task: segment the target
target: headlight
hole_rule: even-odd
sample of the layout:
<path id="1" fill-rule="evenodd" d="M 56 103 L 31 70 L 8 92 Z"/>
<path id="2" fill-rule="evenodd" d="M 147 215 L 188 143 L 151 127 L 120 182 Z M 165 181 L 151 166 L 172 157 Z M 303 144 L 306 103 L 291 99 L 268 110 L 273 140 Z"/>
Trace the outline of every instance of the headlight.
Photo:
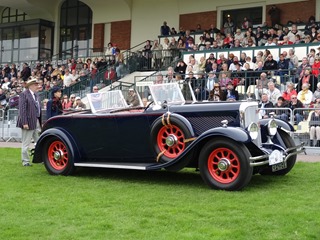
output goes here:
<path id="1" fill-rule="evenodd" d="M 251 123 L 248 127 L 249 134 L 250 136 L 253 140 L 257 139 L 257 138 L 259 134 L 259 128 L 257 124 L 255 123 Z"/>
<path id="2" fill-rule="evenodd" d="M 277 124 L 275 120 L 270 120 L 268 123 L 268 133 L 270 136 L 274 136 L 277 132 L 278 125 Z"/>

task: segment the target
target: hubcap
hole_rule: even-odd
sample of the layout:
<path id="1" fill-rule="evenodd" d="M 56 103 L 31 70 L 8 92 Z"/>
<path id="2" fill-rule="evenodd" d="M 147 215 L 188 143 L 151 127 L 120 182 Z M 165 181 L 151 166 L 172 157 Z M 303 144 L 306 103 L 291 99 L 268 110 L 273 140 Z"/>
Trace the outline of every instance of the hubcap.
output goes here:
<path id="1" fill-rule="evenodd" d="M 170 134 L 166 139 L 166 145 L 170 147 L 171 147 L 176 144 L 178 140 L 176 136 L 172 134 Z"/>
<path id="2" fill-rule="evenodd" d="M 63 154 L 61 151 L 55 151 L 53 156 L 56 161 L 60 160 L 62 158 Z"/>
<path id="3" fill-rule="evenodd" d="M 230 161 L 228 159 L 224 158 L 222 158 L 218 163 L 218 169 L 223 172 L 227 170 L 228 170 L 228 169 L 230 166 Z"/>

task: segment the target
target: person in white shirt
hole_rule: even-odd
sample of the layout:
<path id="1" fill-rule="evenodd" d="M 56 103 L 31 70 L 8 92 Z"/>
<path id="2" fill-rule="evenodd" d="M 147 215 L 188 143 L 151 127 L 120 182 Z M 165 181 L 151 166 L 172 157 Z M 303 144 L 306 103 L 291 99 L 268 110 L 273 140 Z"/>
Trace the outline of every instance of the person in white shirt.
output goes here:
<path id="1" fill-rule="evenodd" d="M 64 77 L 63 84 L 65 87 L 69 87 L 72 83 L 72 76 L 70 74 L 68 69 L 66 69 L 65 72 Z"/>
<path id="2" fill-rule="evenodd" d="M 268 94 L 269 100 L 274 105 L 276 104 L 278 99 L 281 95 L 281 93 L 279 89 L 275 88 L 275 86 L 274 82 L 270 81 L 269 83 L 268 81 L 268 90 L 265 92 Z"/>

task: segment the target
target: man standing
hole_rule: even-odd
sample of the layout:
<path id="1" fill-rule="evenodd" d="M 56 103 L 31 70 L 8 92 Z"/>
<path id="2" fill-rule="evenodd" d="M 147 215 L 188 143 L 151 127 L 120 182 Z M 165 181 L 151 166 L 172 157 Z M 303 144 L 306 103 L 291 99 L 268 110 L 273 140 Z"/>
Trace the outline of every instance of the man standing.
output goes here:
<path id="1" fill-rule="evenodd" d="M 28 151 L 32 138 L 36 144 L 39 137 L 38 132 L 40 128 L 41 118 L 41 110 L 40 106 L 39 98 L 37 94 L 38 88 L 38 82 L 36 78 L 30 78 L 26 83 L 26 88 L 19 96 L 19 113 L 17 123 L 17 127 L 22 128 L 22 141 L 21 154 L 22 166 L 31 166 Z"/>

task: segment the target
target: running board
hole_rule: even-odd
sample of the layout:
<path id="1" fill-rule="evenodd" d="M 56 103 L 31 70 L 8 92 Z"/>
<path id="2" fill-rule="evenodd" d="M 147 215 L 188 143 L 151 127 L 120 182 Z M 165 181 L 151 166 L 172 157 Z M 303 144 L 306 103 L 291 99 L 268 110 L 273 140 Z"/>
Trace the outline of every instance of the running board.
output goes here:
<path id="1" fill-rule="evenodd" d="M 135 163 L 137 164 L 131 163 L 98 163 L 93 162 L 91 163 L 74 163 L 74 166 L 78 167 L 82 167 L 101 168 L 105 168 L 122 169 L 141 170 L 147 170 L 148 167 L 153 166 L 154 166 L 154 163 Z"/>

